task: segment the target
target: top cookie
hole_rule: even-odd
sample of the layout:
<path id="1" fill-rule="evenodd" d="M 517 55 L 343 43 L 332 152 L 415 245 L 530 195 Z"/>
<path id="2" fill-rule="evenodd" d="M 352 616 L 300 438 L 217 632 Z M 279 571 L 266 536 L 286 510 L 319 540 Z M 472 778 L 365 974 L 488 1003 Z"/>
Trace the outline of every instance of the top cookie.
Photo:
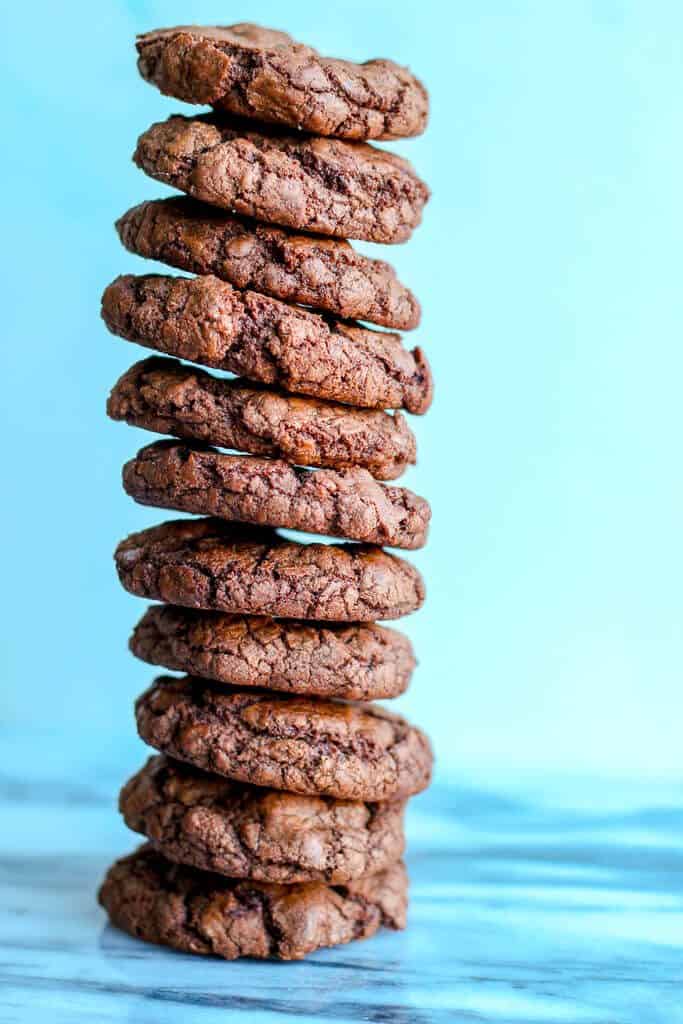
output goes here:
<path id="1" fill-rule="evenodd" d="M 163 93 L 190 103 L 213 105 L 239 115 L 298 128 L 320 135 L 351 139 L 392 139 L 418 135 L 425 130 L 428 114 L 428 95 L 423 85 L 407 69 L 387 60 L 373 60 L 360 64 L 322 56 L 310 47 L 298 43 L 285 33 L 243 23 L 230 26 L 181 26 L 148 32 L 137 37 L 138 67 L 141 75 Z"/>

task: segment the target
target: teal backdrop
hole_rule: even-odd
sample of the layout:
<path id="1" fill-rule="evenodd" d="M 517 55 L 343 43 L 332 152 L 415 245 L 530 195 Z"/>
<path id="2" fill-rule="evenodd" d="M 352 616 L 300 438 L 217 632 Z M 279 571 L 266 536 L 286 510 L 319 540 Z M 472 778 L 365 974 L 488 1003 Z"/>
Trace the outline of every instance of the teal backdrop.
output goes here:
<path id="1" fill-rule="evenodd" d="M 143 352 L 107 334 L 99 319 L 99 293 L 117 273 L 154 269 L 119 247 L 112 221 L 131 205 L 165 190 L 133 167 L 130 158 L 138 133 L 182 106 L 143 83 L 135 71 L 133 36 L 140 30 L 173 23 L 254 20 L 284 28 L 324 52 L 359 59 L 382 55 L 410 64 L 432 91 L 432 119 L 425 137 L 396 145 L 434 189 L 423 225 L 408 245 L 382 250 L 423 301 L 425 319 L 413 339 L 426 348 L 436 377 L 436 401 L 427 417 L 415 421 L 420 463 L 404 480 L 434 505 L 430 545 L 414 558 L 429 584 L 426 607 L 404 623 L 419 653 L 420 668 L 401 706 L 433 736 L 442 778 L 507 780 L 560 773 L 682 778 L 681 335 L 683 4 L 658 0 L 372 3 L 120 2 L 3 4 L 1 89 L 3 142 L 2 351 L 2 719 L 25 733 L 27 755 L 39 756 L 41 732 L 74 726 L 97 733 L 106 748 L 133 745 L 132 700 L 154 673 L 127 653 L 126 638 L 144 605 L 120 590 L 110 556 L 119 537 L 169 515 L 135 506 L 120 489 L 120 466 L 151 436 L 105 419 L 105 396 L 118 375 Z"/>

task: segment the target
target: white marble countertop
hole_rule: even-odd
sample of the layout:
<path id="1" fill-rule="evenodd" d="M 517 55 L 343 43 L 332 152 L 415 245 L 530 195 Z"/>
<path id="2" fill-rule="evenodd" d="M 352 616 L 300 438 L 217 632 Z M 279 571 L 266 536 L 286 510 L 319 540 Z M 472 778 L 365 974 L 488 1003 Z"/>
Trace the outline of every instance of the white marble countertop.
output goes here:
<path id="1" fill-rule="evenodd" d="M 110 927 L 95 900 L 96 887 L 110 861 L 137 845 L 115 813 L 117 786 L 140 764 L 145 753 L 135 740 L 111 742 L 107 737 L 12 735 L 0 733 L 3 755 L 0 788 L 0 1023 L 43 1021 L 64 1024 L 128 1021 L 137 1024 L 207 1024 L 239 1017 L 248 1022 L 364 1021 L 403 1024 L 450 1021 L 467 1022 L 614 1024 L 675 1024 L 683 1019 L 683 815 L 675 793 L 658 788 L 624 789 L 594 785 L 571 791 L 559 788 L 553 801 L 546 792 L 477 791 L 437 785 L 411 804 L 408 853 L 412 898 L 408 930 L 322 952 L 296 964 L 247 961 L 228 963 L 179 954 L 139 943 Z"/>

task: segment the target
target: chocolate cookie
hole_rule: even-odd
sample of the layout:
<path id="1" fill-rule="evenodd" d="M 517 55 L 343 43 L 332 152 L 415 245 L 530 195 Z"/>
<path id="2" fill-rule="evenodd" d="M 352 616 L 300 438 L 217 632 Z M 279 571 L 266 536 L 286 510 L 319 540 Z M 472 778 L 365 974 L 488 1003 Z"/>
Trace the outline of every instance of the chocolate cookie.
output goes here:
<path id="1" fill-rule="evenodd" d="M 101 313 L 110 331 L 128 340 L 197 363 L 235 373 L 260 382 L 281 385 L 284 390 L 369 408 L 405 408 L 414 413 L 424 413 L 431 403 L 432 387 L 430 369 L 419 347 L 411 353 L 403 347 L 400 336 L 334 320 L 250 291 L 241 292 L 212 276 L 189 278 L 152 275 L 137 277 L 128 274 L 115 280 L 104 292 Z"/>
<path id="2" fill-rule="evenodd" d="M 173 197 L 167 199 L 145 202 L 131 209 L 117 221 L 116 226 L 123 245 L 131 252 L 199 275 L 212 274 L 241 289 L 252 289 L 275 298 L 318 308 L 345 319 L 358 319 L 397 329 L 414 329 L 420 321 L 420 307 L 415 297 L 397 278 L 389 263 L 361 255 L 346 241 L 291 233 L 286 229 L 261 224 L 220 211 L 187 197 Z"/>
<path id="3" fill-rule="evenodd" d="M 401 930 L 405 925 L 408 883 L 404 867 L 400 863 L 378 874 L 345 885 L 327 886 L 319 882 L 284 885 L 236 880 L 170 863 L 147 844 L 129 856 L 116 862 L 109 870 L 99 892 L 99 902 L 106 909 L 113 924 L 137 938 L 191 953 L 220 956 L 228 960 L 247 957 L 299 960 L 317 949 L 371 936 L 382 925 Z"/>
<path id="4" fill-rule="evenodd" d="M 379 480 L 395 479 L 415 460 L 415 439 L 402 416 L 373 410 L 356 410 L 339 404 L 295 397 L 269 390 L 242 380 L 217 379 L 202 371 L 171 360 L 152 357 L 131 367 L 114 386 L 106 408 L 110 417 L 144 429 L 265 456 L 280 458 L 292 463 L 336 469 L 365 468 Z"/>
<path id="5" fill-rule="evenodd" d="M 130 650 L 139 658 L 152 664 L 229 684 L 258 687 L 301 694 L 361 700 L 377 700 L 395 697 L 406 690 L 416 664 L 410 640 L 400 632 L 373 624 L 321 624 L 195 611 L 166 605 L 156 605 L 149 608 L 136 627 L 130 641 Z"/>
<path id="6" fill-rule="evenodd" d="M 160 751 L 202 769 L 247 783 L 297 793 L 329 796 L 344 800 L 379 801 L 402 799 L 423 790 L 429 784 L 433 756 L 426 736 L 402 718 L 377 705 L 308 698 L 250 690 L 220 688 L 193 678 L 160 677 L 136 701 L 136 719 L 140 738 Z"/>
<path id="7" fill-rule="evenodd" d="M 192 608 L 233 613 L 272 615 L 278 617 L 344 621 L 370 621 L 400 617 L 419 608 L 424 600 L 424 586 L 421 576 L 411 564 L 371 545 L 302 544 L 284 539 L 273 530 L 209 519 L 171 521 L 133 534 L 119 544 L 114 555 L 119 576 L 124 588 L 139 596 Z"/>
<path id="8" fill-rule="evenodd" d="M 320 56 L 314 49 L 295 42 L 289 35 L 250 24 L 238 24 L 230 26 L 182 26 L 148 32 L 137 38 L 138 67 L 142 76 L 166 94 L 189 103 L 214 105 L 235 114 L 267 122 L 278 123 L 320 135 L 352 139 L 392 139 L 418 135 L 425 130 L 428 114 L 428 95 L 423 85 L 407 69 L 387 60 L 374 60 L 361 64 Z"/>
<path id="9" fill-rule="evenodd" d="M 161 756 L 151 758 L 121 791 L 119 806 L 128 827 L 146 836 L 166 859 L 228 876 L 268 882 L 291 883 L 316 881 L 339 883 L 379 872 L 399 860 L 404 850 L 403 801 L 372 803 L 345 801 L 262 789 L 213 775 Z"/>
<path id="10" fill-rule="evenodd" d="M 406 549 L 417 549 L 425 544 L 431 509 L 426 501 L 405 488 L 389 487 L 377 482 L 365 469 L 355 468 L 339 471 L 302 469 L 280 460 L 221 454 L 214 449 L 188 446 L 179 442 L 161 441 L 144 448 L 123 467 L 123 485 L 128 494 L 142 504 L 196 514 L 216 516 L 228 520 L 297 530 Z"/>
<path id="11" fill-rule="evenodd" d="M 317 234 L 385 243 L 405 242 L 421 221 L 422 211 L 431 193 L 407 161 L 393 153 L 362 143 L 296 134 L 287 135 L 260 125 L 258 132 L 238 120 L 209 115 L 190 119 L 177 115 L 153 125 L 139 137 L 134 162 L 151 177 L 209 203 L 258 220 Z"/>

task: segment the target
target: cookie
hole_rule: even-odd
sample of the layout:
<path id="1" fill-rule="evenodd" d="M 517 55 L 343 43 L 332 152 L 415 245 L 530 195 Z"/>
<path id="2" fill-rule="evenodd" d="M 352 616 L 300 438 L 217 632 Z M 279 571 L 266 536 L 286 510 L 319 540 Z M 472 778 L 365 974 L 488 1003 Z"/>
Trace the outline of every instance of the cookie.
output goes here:
<path id="1" fill-rule="evenodd" d="M 186 360 L 238 374 L 263 383 L 280 385 L 284 390 L 369 408 L 404 408 L 413 413 L 424 413 L 431 403 L 432 387 L 430 369 L 420 348 L 409 353 L 398 334 L 377 331 L 325 317 L 251 291 L 242 292 L 212 276 L 189 278 L 154 275 L 136 277 L 130 274 L 116 279 L 103 293 L 102 316 L 110 331 L 128 340 Z"/>
<path id="2" fill-rule="evenodd" d="M 399 243 L 407 240 L 420 222 L 430 191 L 407 161 L 393 153 L 363 143 L 285 133 L 259 125 L 258 132 L 238 120 L 209 115 L 193 118 L 176 115 L 153 125 L 139 137 L 133 161 L 151 177 L 203 201 L 255 219 L 312 233 L 383 243 Z"/>
<path id="3" fill-rule="evenodd" d="M 187 607 L 244 614 L 260 614 L 279 617 L 342 621 L 370 621 L 400 617 L 418 609 L 424 601 L 424 586 L 421 576 L 411 564 L 372 545 L 304 544 L 284 539 L 273 530 L 210 519 L 176 520 L 132 534 L 118 545 L 114 558 L 122 586 L 135 595 Z"/>
<path id="4" fill-rule="evenodd" d="M 377 479 L 388 480 L 397 478 L 416 457 L 414 436 L 401 415 L 369 410 L 357 410 L 338 404 L 294 397 L 266 389 L 242 380 L 217 379 L 206 373 L 172 360 L 153 357 L 132 366 L 114 386 L 106 408 L 110 417 L 148 430 L 268 457 L 281 458 L 291 463 L 343 470 L 354 466 L 366 469 Z"/>
<path id="5" fill-rule="evenodd" d="M 428 95 L 422 83 L 406 69 L 389 60 L 373 60 L 360 64 L 319 55 L 315 50 L 294 41 L 289 35 L 250 24 L 238 24 L 230 26 L 182 26 L 148 32 L 137 37 L 138 67 L 143 78 L 157 86 L 161 92 L 188 103 L 211 104 L 234 114 L 284 125 L 321 135 L 352 139 L 392 139 L 419 135 L 425 130 L 428 116 Z"/>
<path id="6" fill-rule="evenodd" d="M 128 250 L 142 257 L 159 261 L 188 272 L 203 275 L 212 274 L 240 289 L 252 289 L 280 300 L 314 307 L 342 318 L 362 320 L 398 330 L 411 330 L 419 324 L 420 308 L 417 299 L 398 279 L 393 268 L 387 262 L 360 255 L 347 241 L 292 233 L 287 229 L 264 225 L 223 212 L 187 197 L 174 197 L 143 203 L 131 209 L 116 222 L 120 240 Z"/>
<path id="7" fill-rule="evenodd" d="M 400 632 L 371 623 L 345 625 L 332 623 L 322 624 L 204 612 L 156 604 L 148 609 L 134 630 L 129 646 L 133 654 L 151 664 L 228 684 L 258 687 L 293 693 L 361 700 L 378 700 L 399 696 L 407 687 L 416 664 L 410 640 Z"/>
<path id="8" fill-rule="evenodd" d="M 151 759 L 122 789 L 118 806 L 129 828 L 146 836 L 167 860 L 232 877 L 287 884 L 314 881 L 339 883 L 379 872 L 399 860 L 404 850 L 403 801 L 372 803 L 308 796 L 260 788 L 211 775 L 160 755 Z"/>
<path id="9" fill-rule="evenodd" d="M 430 782 L 432 755 L 426 735 L 399 716 L 373 704 L 353 703 L 214 686 L 188 676 L 182 679 L 161 676 L 135 702 L 138 732 L 143 740 L 161 752 L 195 767 L 254 785 L 303 794 L 331 796 L 341 800 L 380 801 L 401 799 L 422 791 Z"/>
<path id="10" fill-rule="evenodd" d="M 408 489 L 380 484 L 364 469 L 311 471 L 293 466 L 284 461 L 218 453 L 215 449 L 188 446 L 179 442 L 161 441 L 144 448 L 123 467 L 123 485 L 127 493 L 141 504 L 195 514 L 216 516 L 228 520 L 297 530 L 381 545 L 415 550 L 425 544 L 430 515 L 429 504 Z"/>
<path id="11" fill-rule="evenodd" d="M 105 908 L 113 924 L 134 937 L 189 953 L 219 956 L 229 960 L 245 957 L 297 960 L 318 949 L 372 936 L 382 924 L 395 929 L 405 928 L 408 882 L 404 867 L 400 863 L 377 875 L 343 885 L 329 886 L 317 882 L 285 885 L 237 880 L 170 863 L 147 844 L 129 856 L 117 861 L 109 870 L 99 892 L 99 903 Z"/>

